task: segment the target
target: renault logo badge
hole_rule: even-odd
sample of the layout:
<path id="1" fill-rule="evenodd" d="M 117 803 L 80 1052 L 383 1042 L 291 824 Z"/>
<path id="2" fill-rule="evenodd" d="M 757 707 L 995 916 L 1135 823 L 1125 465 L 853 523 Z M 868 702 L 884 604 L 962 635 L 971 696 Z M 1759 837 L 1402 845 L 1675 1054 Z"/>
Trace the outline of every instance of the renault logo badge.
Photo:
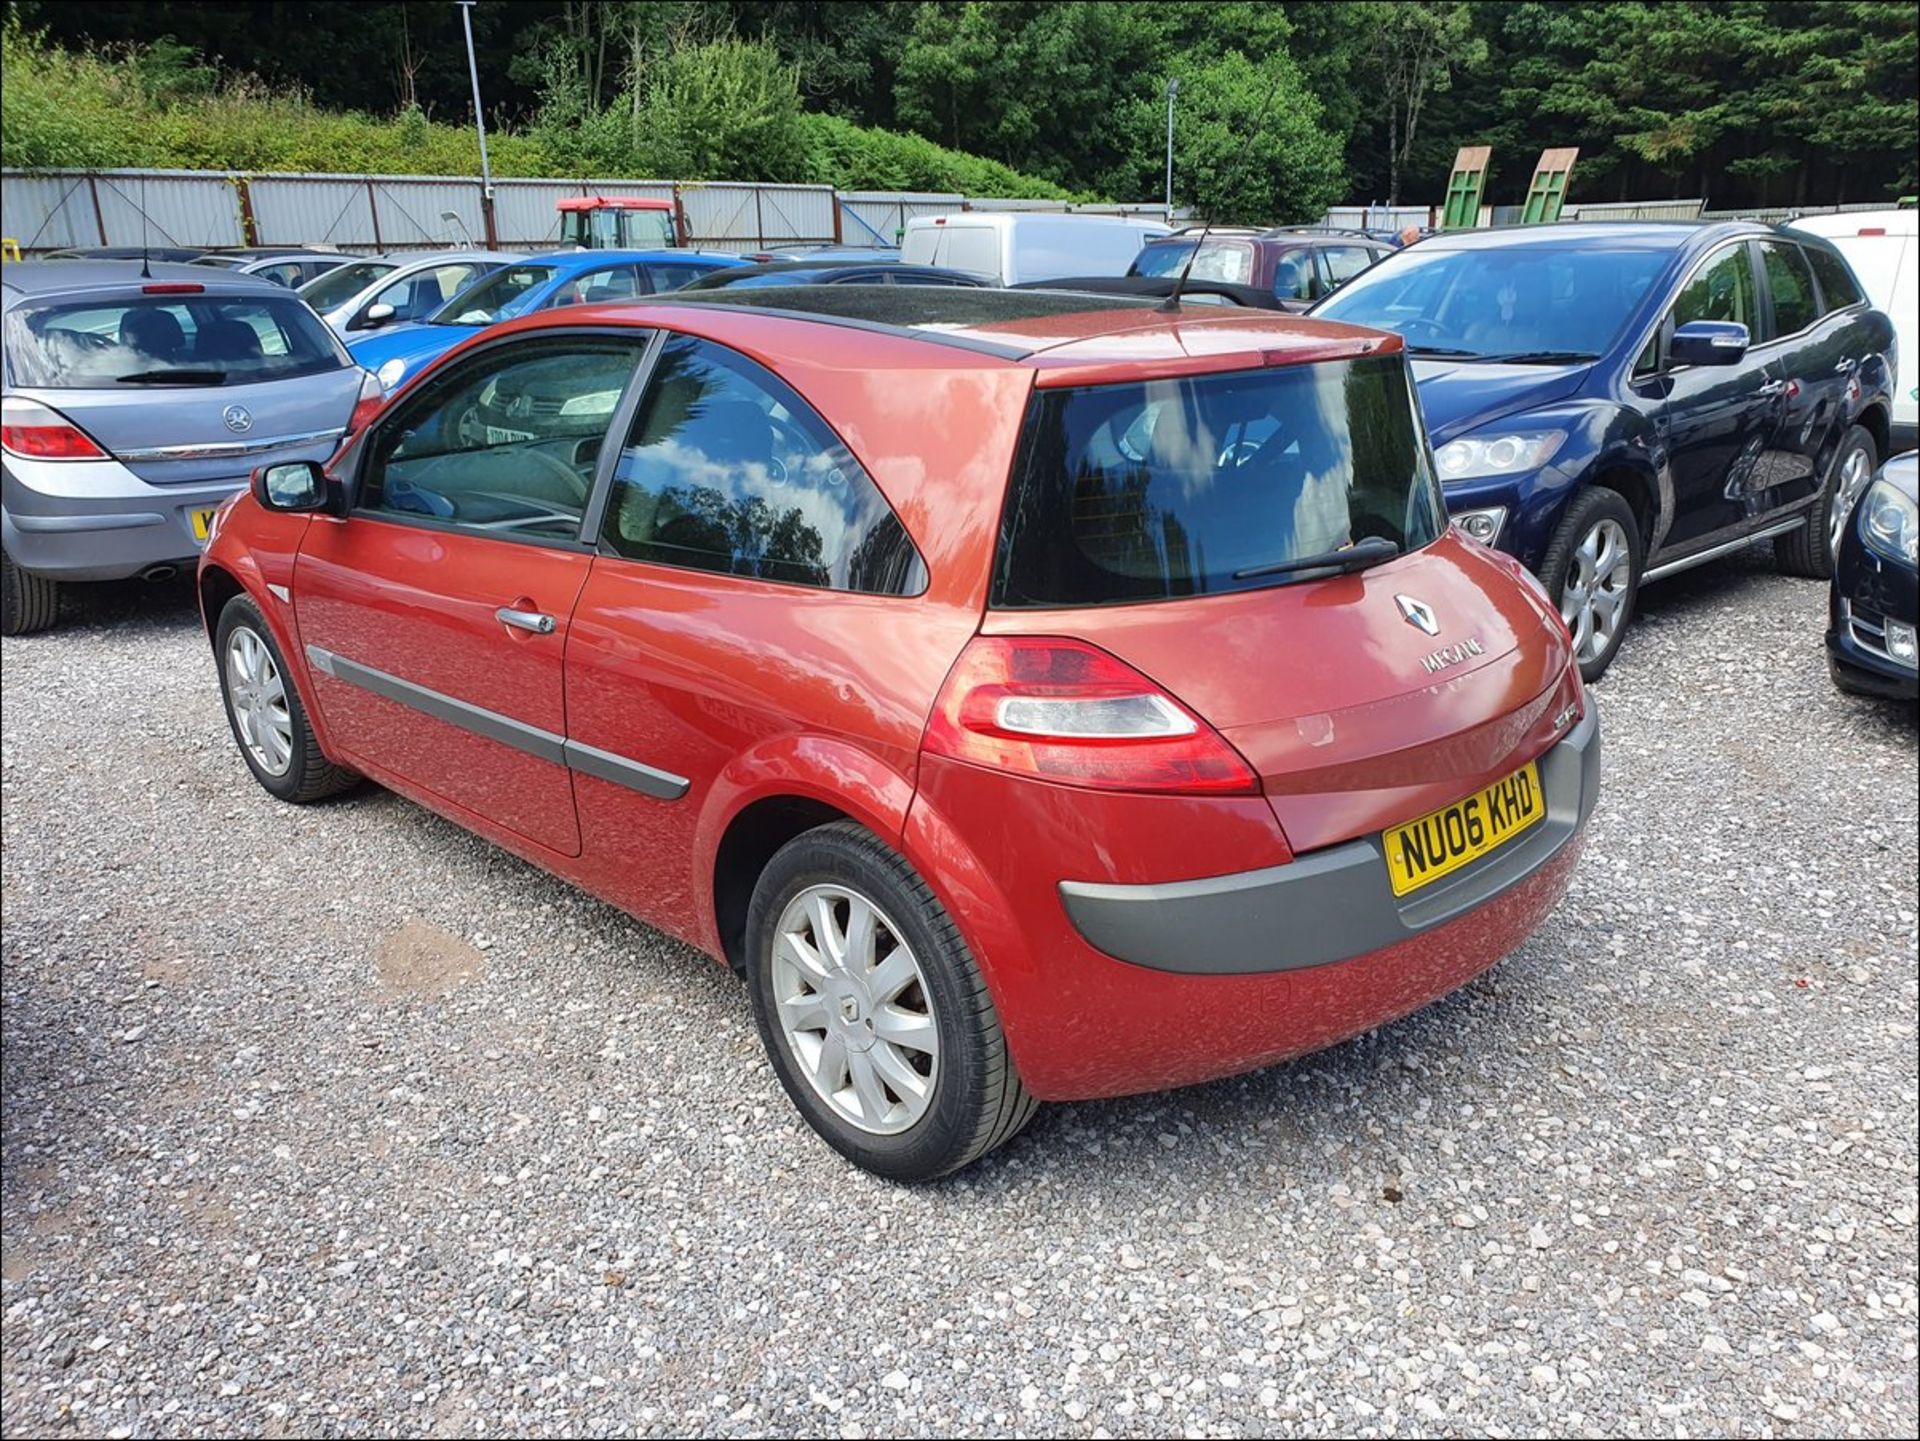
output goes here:
<path id="1" fill-rule="evenodd" d="M 1430 636 L 1437 636 L 1441 630 L 1433 609 L 1424 602 L 1404 594 L 1396 594 L 1395 599 L 1403 618 L 1407 622 Z"/>

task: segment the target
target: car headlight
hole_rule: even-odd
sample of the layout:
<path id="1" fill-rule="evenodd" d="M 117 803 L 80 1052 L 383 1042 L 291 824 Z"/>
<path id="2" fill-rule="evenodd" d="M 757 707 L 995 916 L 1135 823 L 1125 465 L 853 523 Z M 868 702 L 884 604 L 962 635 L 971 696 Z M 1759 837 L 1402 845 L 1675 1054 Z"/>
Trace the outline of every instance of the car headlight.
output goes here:
<path id="1" fill-rule="evenodd" d="M 374 373 L 384 391 L 391 392 L 399 383 L 404 376 L 406 369 L 405 360 L 396 357 L 380 365 Z"/>
<path id="2" fill-rule="evenodd" d="M 1498 506 L 1459 511 L 1450 513 L 1450 520 L 1469 537 L 1487 546 L 1494 545 L 1502 530 L 1507 512 L 1507 508 Z"/>
<path id="3" fill-rule="evenodd" d="M 1537 469 L 1552 459 L 1566 439 L 1566 431 L 1550 430 L 1461 437 L 1438 448 L 1435 453 L 1435 464 L 1442 482 L 1520 473 Z"/>
<path id="4" fill-rule="evenodd" d="M 1869 547 L 1887 557 L 1910 566 L 1920 563 L 1920 512 L 1913 501 L 1885 480 L 1875 480 L 1861 502 L 1861 530 Z"/>

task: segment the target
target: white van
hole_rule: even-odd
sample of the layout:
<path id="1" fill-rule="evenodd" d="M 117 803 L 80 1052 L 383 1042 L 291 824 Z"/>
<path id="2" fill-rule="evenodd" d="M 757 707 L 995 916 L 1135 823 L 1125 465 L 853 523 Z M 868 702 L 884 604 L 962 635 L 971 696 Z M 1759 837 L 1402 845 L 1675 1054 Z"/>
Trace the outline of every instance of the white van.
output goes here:
<path id="1" fill-rule="evenodd" d="M 1074 276 L 1125 275 L 1144 243 L 1171 232 L 1165 223 L 1131 218 L 1034 212 L 967 212 L 908 219 L 902 244 L 902 263 L 941 266 L 977 275 L 1000 287 Z"/>
<path id="2" fill-rule="evenodd" d="M 1920 440 L 1920 210 L 1908 208 L 1804 216 L 1792 222 L 1790 226 L 1827 239 L 1844 255 L 1874 306 L 1888 315 L 1894 323 L 1898 356 L 1891 430 L 1893 453 L 1913 449 Z"/>

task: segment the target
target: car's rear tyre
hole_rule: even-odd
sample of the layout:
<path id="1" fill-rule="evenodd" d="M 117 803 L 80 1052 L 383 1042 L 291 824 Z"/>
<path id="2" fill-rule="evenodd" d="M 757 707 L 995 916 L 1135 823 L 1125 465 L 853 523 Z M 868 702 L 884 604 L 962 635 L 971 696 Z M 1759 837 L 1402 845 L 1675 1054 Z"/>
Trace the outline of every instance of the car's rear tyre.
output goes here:
<path id="1" fill-rule="evenodd" d="M 1590 486 L 1577 493 L 1552 535 L 1538 574 L 1573 635 L 1576 658 L 1584 681 L 1598 681 L 1616 656 L 1632 617 L 1643 566 L 1643 541 L 1632 509 L 1618 492 Z"/>
<path id="2" fill-rule="evenodd" d="M 58 618 L 59 599 L 57 582 L 22 570 L 0 549 L 0 635 L 13 636 L 32 633 L 50 628 Z"/>
<path id="3" fill-rule="evenodd" d="M 360 779 L 355 772 L 329 762 L 320 749 L 284 657 L 256 604 L 244 594 L 230 599 L 221 612 L 216 628 L 215 649 L 222 696 L 233 736 L 247 766 L 262 787 L 277 798 L 296 804 L 312 802 L 350 787 Z"/>
<path id="4" fill-rule="evenodd" d="M 1775 563 L 1781 574 L 1818 579 L 1831 578 L 1841 538 L 1855 505 L 1870 483 L 1878 459 L 1872 434 L 1863 427 L 1853 425 L 1843 436 L 1804 526 L 1774 539 Z"/>
<path id="5" fill-rule="evenodd" d="M 848 1160 L 880 1176 L 901 1181 L 929 1180 L 965 1166 L 1017 1134 L 1038 1107 L 1016 1074 L 989 990 L 952 919 L 912 867 L 871 833 L 849 821 L 808 830 L 777 853 L 757 881 L 747 920 L 746 978 L 762 1040 L 788 1096 L 813 1128 Z"/>

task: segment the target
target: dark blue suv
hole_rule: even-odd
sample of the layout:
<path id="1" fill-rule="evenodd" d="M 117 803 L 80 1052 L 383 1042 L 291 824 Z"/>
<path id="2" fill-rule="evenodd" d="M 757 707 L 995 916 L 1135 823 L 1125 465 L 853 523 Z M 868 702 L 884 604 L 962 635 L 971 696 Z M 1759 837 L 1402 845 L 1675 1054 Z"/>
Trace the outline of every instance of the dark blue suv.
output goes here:
<path id="1" fill-rule="evenodd" d="M 1469 535 L 1514 554 L 1541 577 L 1573 632 L 1584 677 L 1596 680 L 1616 654 L 1640 585 L 1768 537 L 1784 573 L 1827 578 L 1843 523 L 1887 448 L 1895 354 L 1892 322 L 1870 306 L 1841 254 L 1818 238 L 1752 223 L 1578 223 L 1440 234 L 1390 256 L 1314 308 L 1314 316 L 1394 330 L 1406 339 L 1452 518 Z"/>

